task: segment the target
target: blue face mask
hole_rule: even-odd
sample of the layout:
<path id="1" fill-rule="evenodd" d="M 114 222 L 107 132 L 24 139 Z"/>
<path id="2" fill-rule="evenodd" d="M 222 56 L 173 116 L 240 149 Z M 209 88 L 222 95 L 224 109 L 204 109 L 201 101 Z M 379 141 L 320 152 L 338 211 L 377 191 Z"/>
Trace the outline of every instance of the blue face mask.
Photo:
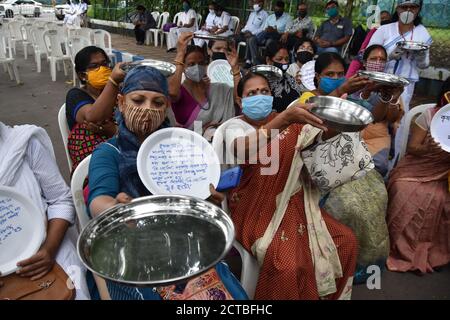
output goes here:
<path id="1" fill-rule="evenodd" d="M 273 101 L 273 97 L 268 95 L 255 95 L 253 96 L 246 97 L 242 99 L 242 113 L 249 118 L 253 120 L 261 120 L 267 117 L 271 113 L 272 109 Z"/>
<path id="2" fill-rule="evenodd" d="M 330 93 L 342 85 L 345 81 L 346 80 L 345 77 L 339 78 L 322 77 L 320 80 L 319 87 L 323 93 L 328 94 Z"/>
<path id="3" fill-rule="evenodd" d="M 333 18 L 337 16 L 338 15 L 338 11 L 337 7 L 334 7 L 327 9 L 326 12 L 328 16 L 328 17 Z"/>

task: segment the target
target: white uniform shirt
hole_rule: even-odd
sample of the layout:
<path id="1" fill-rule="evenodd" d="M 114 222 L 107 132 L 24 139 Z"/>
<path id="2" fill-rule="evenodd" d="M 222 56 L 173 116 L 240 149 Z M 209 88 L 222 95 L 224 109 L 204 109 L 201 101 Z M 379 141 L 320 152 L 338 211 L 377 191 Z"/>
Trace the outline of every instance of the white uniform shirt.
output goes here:
<path id="1" fill-rule="evenodd" d="M 413 30 L 408 32 L 402 36 L 399 32 L 398 22 L 393 23 L 381 26 L 373 35 L 368 45 L 368 47 L 374 44 L 382 45 L 386 49 L 388 56 L 393 52 L 396 47 L 396 43 L 400 41 L 413 41 L 420 42 L 431 45 L 432 39 L 426 28 L 422 25 L 415 26 Z M 419 78 L 417 63 L 415 56 L 413 53 L 408 52 L 403 54 L 400 60 L 389 60 L 386 67 L 386 73 L 394 73 L 394 69 L 396 69 L 395 74 L 405 78 L 413 82 L 417 82 Z M 429 51 L 428 49 L 426 60 L 429 60 Z"/>
<path id="2" fill-rule="evenodd" d="M 214 26 L 216 26 L 220 29 L 224 27 L 225 26 L 227 26 L 230 31 L 230 25 L 231 17 L 229 13 L 224 11 L 223 11 L 221 16 L 215 16 L 214 22 Z"/>
<path id="3" fill-rule="evenodd" d="M 241 31 L 244 32 L 248 31 L 252 33 L 252 35 L 256 35 L 263 31 L 265 29 L 263 29 L 265 22 L 268 17 L 268 13 L 264 10 L 261 10 L 257 12 L 253 10 L 249 16 L 249 17 L 245 26 Z"/>
<path id="4" fill-rule="evenodd" d="M 207 16 L 207 17 L 205 21 L 206 28 L 209 29 L 213 27 L 214 26 L 214 22 L 216 17 L 215 13 L 209 13 Z"/>
<path id="5" fill-rule="evenodd" d="M 192 19 L 196 19 L 196 13 L 194 9 L 190 9 L 186 12 L 181 12 L 181 14 L 179 16 L 178 22 L 178 26 L 181 26 L 190 23 Z M 193 26 L 194 28 L 195 26 L 195 21 Z"/>

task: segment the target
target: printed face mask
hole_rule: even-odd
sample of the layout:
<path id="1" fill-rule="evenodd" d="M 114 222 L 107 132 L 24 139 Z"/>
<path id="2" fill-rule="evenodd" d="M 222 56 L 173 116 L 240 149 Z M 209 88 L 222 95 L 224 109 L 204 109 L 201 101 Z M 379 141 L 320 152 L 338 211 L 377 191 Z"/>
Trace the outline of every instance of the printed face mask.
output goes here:
<path id="1" fill-rule="evenodd" d="M 124 104 L 124 109 L 122 113 L 123 115 L 126 127 L 137 136 L 147 136 L 153 132 L 160 127 L 163 122 L 165 118 L 165 108 L 157 108 L 143 107 L 126 104 Z"/>
<path id="2" fill-rule="evenodd" d="M 367 61 L 365 67 L 367 71 L 373 71 L 380 72 L 384 72 L 386 64 L 386 62 L 382 61 Z"/>
<path id="3" fill-rule="evenodd" d="M 284 74 L 285 71 L 286 72 L 289 67 L 289 64 L 284 64 L 276 62 L 273 62 L 273 65 L 278 68 L 282 70 Z"/>
<path id="4" fill-rule="evenodd" d="M 185 71 L 184 71 L 187 78 L 195 82 L 199 82 L 205 77 L 207 70 L 206 66 L 197 64 L 186 68 Z"/>

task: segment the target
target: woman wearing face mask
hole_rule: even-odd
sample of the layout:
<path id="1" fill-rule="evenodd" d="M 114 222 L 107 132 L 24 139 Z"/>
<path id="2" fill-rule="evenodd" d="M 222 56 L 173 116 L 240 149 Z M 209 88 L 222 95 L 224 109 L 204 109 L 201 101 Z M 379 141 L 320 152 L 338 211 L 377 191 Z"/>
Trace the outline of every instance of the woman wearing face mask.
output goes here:
<path id="1" fill-rule="evenodd" d="M 364 89 L 352 94 L 350 98 L 355 102 L 362 105 L 372 112 L 375 122 L 369 125 L 362 132 L 363 139 L 367 143 L 369 150 L 373 157 L 375 168 L 382 176 L 386 175 L 388 171 L 389 154 L 391 143 L 391 137 L 389 133 L 389 126 L 396 126 L 403 114 L 399 97 L 403 91 L 403 87 L 390 87 L 374 85 L 367 85 Z M 377 45 L 372 45 L 365 50 L 363 56 L 363 69 L 369 71 L 384 72 L 387 59 L 387 53 L 383 46 Z"/>
<path id="2" fill-rule="evenodd" d="M 207 50 L 210 61 L 219 60 L 219 59 L 226 60 L 228 60 L 227 59 L 226 55 L 230 48 L 229 49 L 228 43 L 227 41 L 215 40 L 212 40 L 208 41 L 208 50 Z"/>
<path id="3" fill-rule="evenodd" d="M 287 73 L 289 66 L 289 53 L 286 47 L 276 42 L 272 42 L 267 46 L 266 53 L 266 64 L 275 66 L 283 71 L 283 77 L 279 79 L 270 82 L 270 87 L 274 98 L 273 107 L 278 112 L 282 112 L 291 102 L 296 100 L 302 94 L 302 87 L 291 74 Z"/>
<path id="4" fill-rule="evenodd" d="M 177 55 L 174 61 L 176 68 L 175 74 L 169 78 L 169 93 L 171 100 L 173 113 L 178 124 L 186 128 L 194 129 L 194 121 L 200 121 L 204 130 L 211 126 L 215 126 L 235 116 L 236 112 L 235 103 L 236 90 L 224 83 L 210 83 L 206 75 L 207 67 L 207 56 L 202 48 L 195 46 L 187 46 L 193 37 L 193 33 L 184 33 L 179 37 Z M 233 47 L 231 52 L 225 54 L 231 66 L 235 84 L 235 89 L 240 79 L 240 74 L 236 52 Z M 183 73 L 186 79 L 182 82 Z"/>
<path id="5" fill-rule="evenodd" d="M 72 172 L 83 159 L 90 154 L 97 145 L 114 135 L 117 129 L 115 122 L 113 120 L 113 110 L 116 104 L 116 98 L 118 91 L 118 86 L 123 79 L 124 75 L 119 64 L 111 71 L 109 59 L 103 49 L 93 46 L 89 46 L 79 51 L 75 58 L 75 69 L 79 79 L 83 86 L 80 88 L 73 88 L 69 90 L 66 96 L 66 117 L 70 131 L 68 139 L 68 149 L 73 163 Z"/>
<path id="6" fill-rule="evenodd" d="M 177 40 L 181 33 L 188 32 L 193 32 L 197 30 L 197 22 L 196 24 L 197 15 L 194 9 L 192 9 L 189 1 L 185 0 L 182 3 L 182 12 L 179 13 L 178 20 L 178 26 L 171 28 L 168 36 L 167 41 L 168 52 L 172 51 L 176 49 Z"/>
<path id="7" fill-rule="evenodd" d="M 233 120 L 226 130 L 225 143 L 227 154 L 235 155 L 242 165 L 243 173 L 239 186 L 230 191 L 228 201 L 231 214 L 236 230 L 236 239 L 249 251 L 256 255 L 261 266 L 254 299 L 316 300 L 321 299 L 351 299 L 351 286 L 357 252 L 357 242 L 351 230 L 340 223 L 318 207 L 319 199 L 305 196 L 316 189 L 308 181 L 307 173 L 296 165 L 298 152 L 311 143 L 301 135 L 302 130 L 316 130 L 313 126 L 325 130 L 323 138 L 328 138 L 332 136 L 323 125 L 322 121 L 308 111 L 309 105 L 298 105 L 290 108 L 279 114 L 273 112 L 273 99 L 268 81 L 263 75 L 249 73 L 239 82 L 238 93 L 241 100 L 243 115 Z M 274 216 L 278 216 L 279 212 L 283 213 L 280 225 L 276 227 L 272 239 L 265 241 L 267 251 L 260 252 L 261 239 L 273 223 Z M 270 151 L 272 162 L 278 164 L 273 172 L 262 172 L 268 165 L 267 156 Z M 316 243 L 328 247 L 327 254 L 317 249 Z M 286 189 L 289 195 L 287 199 L 280 195 Z M 323 222 L 319 225 L 314 222 L 312 216 Z M 298 172 L 303 172 L 300 180 Z M 319 232 L 323 237 L 316 237 Z M 279 130 L 277 135 L 273 130 Z"/>
<path id="8" fill-rule="evenodd" d="M 93 153 L 89 168 L 89 184 L 90 190 L 88 204 L 91 215 L 96 216 L 119 203 L 128 203 L 133 198 L 151 195 L 140 179 L 137 171 L 136 158 L 141 143 L 154 132 L 169 125 L 166 119 L 166 112 L 170 105 L 168 94 L 168 84 L 166 79 L 160 72 L 153 68 L 145 66 L 138 66 L 129 71 L 125 78 L 121 92 L 118 96 L 119 112 L 116 113 L 119 128 L 117 136 L 99 146 Z M 191 290 L 180 291 L 175 285 L 171 286 L 154 288 L 142 288 L 130 287 L 107 281 L 107 285 L 112 299 L 160 300 L 165 299 L 170 300 L 191 299 L 222 300 L 245 299 L 246 295 L 239 283 L 231 273 L 226 265 L 222 263 L 218 263 L 215 268 L 211 269 L 206 273 L 188 281 L 187 288 L 196 289 L 195 295 Z M 211 186 L 211 201 L 218 204 L 224 198 Z M 208 287 L 204 284 L 208 278 Z"/>
<path id="9" fill-rule="evenodd" d="M 297 82 L 301 85 L 301 79 L 300 70 L 303 65 L 308 62 L 314 59 L 316 52 L 317 48 L 312 40 L 307 38 L 302 38 L 297 44 L 294 48 L 294 52 L 296 52 L 295 58 L 296 62 L 292 63 L 288 68 L 287 73 L 296 78 Z"/>
<path id="10" fill-rule="evenodd" d="M 407 79 L 410 81 L 410 85 L 405 88 L 402 97 L 405 113 L 409 112 L 409 105 L 414 92 L 415 84 L 419 79 L 419 70 L 429 67 L 429 50 L 417 51 L 408 51 L 401 48 L 396 44 L 400 41 L 413 41 L 431 45 L 432 39 L 425 27 L 421 23 L 421 17 L 419 16 L 422 6 L 422 0 L 398 0 L 396 11 L 392 20 L 394 23 L 382 26 L 377 30 L 370 41 L 369 46 L 375 44 L 383 45 L 388 53 L 388 62 L 386 68 L 386 72 L 398 75 Z M 402 138 L 401 134 L 396 134 L 395 139 L 395 153 L 398 154 L 399 150 L 399 145 Z"/>
<path id="11" fill-rule="evenodd" d="M 363 283 L 368 277 L 367 269 L 368 265 L 377 265 L 383 270 L 389 250 L 389 238 L 385 218 L 387 207 L 387 193 L 383 179 L 377 170 L 370 170 L 365 176 L 357 180 L 348 182 L 334 189 L 322 198 L 321 205 L 334 217 L 346 225 L 352 228 L 360 244 L 354 283 Z M 315 64 L 316 78 L 316 90 L 304 93 L 300 99 L 302 104 L 312 96 L 329 95 L 339 97 L 361 91 L 369 85 L 373 87 L 373 83 L 365 78 L 356 76 L 346 80 L 345 75 L 344 61 L 340 55 L 333 53 L 322 53 L 317 59 Z M 386 106 L 376 106 L 371 110 L 375 119 L 386 113 Z"/>

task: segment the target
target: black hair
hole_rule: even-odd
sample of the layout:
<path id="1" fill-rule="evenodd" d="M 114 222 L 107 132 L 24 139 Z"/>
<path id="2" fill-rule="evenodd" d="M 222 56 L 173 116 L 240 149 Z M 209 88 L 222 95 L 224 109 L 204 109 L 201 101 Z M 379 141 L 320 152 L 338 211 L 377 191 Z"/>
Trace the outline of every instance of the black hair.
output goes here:
<path id="1" fill-rule="evenodd" d="M 75 64 L 75 71 L 78 73 L 86 72 L 87 69 L 90 63 L 92 55 L 98 53 L 102 53 L 108 62 L 109 58 L 105 51 L 101 48 L 94 46 L 89 46 L 80 50 L 76 55 L 74 60 Z M 80 79 L 80 80 L 84 85 L 84 83 L 85 82 Z"/>
<path id="2" fill-rule="evenodd" d="M 286 4 L 282 1 L 277 1 L 275 4 L 275 6 L 280 8 L 284 9 L 285 5 Z"/>
<path id="3" fill-rule="evenodd" d="M 442 102 L 442 98 L 443 98 L 445 93 L 450 91 L 450 77 L 448 77 L 444 82 L 441 88 L 439 95 L 437 96 L 438 98 L 436 105 L 439 108 L 443 107 Z"/>
<path id="4" fill-rule="evenodd" d="M 323 73 L 321 72 L 333 63 L 333 62 L 337 62 L 341 63 L 344 67 L 345 70 L 345 62 L 343 58 L 338 54 L 334 52 L 326 52 L 319 55 L 315 62 L 315 72 L 318 74 Z"/>
<path id="5" fill-rule="evenodd" d="M 224 10 L 224 8 L 221 4 L 215 3 L 214 7 L 216 8 L 214 10 L 221 12 L 225 11 Z"/>
<path id="6" fill-rule="evenodd" d="M 420 13 L 422 9 L 423 1 L 420 1 L 419 10 L 419 11 L 416 17 L 413 22 L 414 26 L 417 26 L 421 24 L 422 22 L 422 18 L 420 15 Z M 399 16 L 397 12 L 397 10 L 396 9 L 393 15 L 392 14 L 391 22 L 398 22 L 399 20 Z"/>
<path id="7" fill-rule="evenodd" d="M 265 56 L 272 60 L 275 55 L 282 49 L 284 49 L 288 51 L 289 53 L 289 51 L 286 45 L 285 45 L 280 42 L 270 42 L 268 46 L 266 48 L 266 54 Z"/>
<path id="8" fill-rule="evenodd" d="M 326 9 L 330 4 L 334 3 L 338 8 L 339 6 L 339 5 L 338 1 L 334 0 L 331 0 L 327 2 L 325 6 Z"/>
<path id="9" fill-rule="evenodd" d="M 384 53 L 387 58 L 387 52 L 385 48 L 381 45 L 375 44 L 368 47 L 364 50 L 363 59 L 363 61 L 367 61 L 367 59 L 372 51 L 376 49 L 381 49 Z"/>
<path id="10" fill-rule="evenodd" d="M 237 91 L 237 93 L 238 97 L 242 98 L 244 87 L 247 81 L 253 78 L 258 77 L 262 78 L 266 81 L 270 88 L 269 80 L 263 75 L 259 73 L 249 72 L 247 72 L 241 79 L 238 84 Z"/>
<path id="11" fill-rule="evenodd" d="M 387 10 L 384 10 L 380 12 L 380 15 L 384 13 L 386 13 L 390 15 L 392 14 Z"/>
<path id="12" fill-rule="evenodd" d="M 146 10 L 145 6 L 141 5 L 137 5 L 136 10 L 141 11 L 145 11 Z"/>
<path id="13" fill-rule="evenodd" d="M 187 3 L 191 8 L 191 4 L 189 0 L 182 0 L 182 3 Z"/>
<path id="14" fill-rule="evenodd" d="M 317 47 L 313 40 L 307 37 L 303 37 L 295 44 L 294 49 L 294 53 L 296 53 L 298 49 L 303 43 L 308 42 L 310 43 L 313 49 L 314 55 L 317 53 Z"/>
<path id="15" fill-rule="evenodd" d="M 186 48 L 185 58 L 185 60 L 187 56 L 192 53 L 197 52 L 201 53 L 206 60 L 207 55 L 205 51 L 204 47 L 202 47 L 195 45 L 188 45 L 187 50 Z"/>

